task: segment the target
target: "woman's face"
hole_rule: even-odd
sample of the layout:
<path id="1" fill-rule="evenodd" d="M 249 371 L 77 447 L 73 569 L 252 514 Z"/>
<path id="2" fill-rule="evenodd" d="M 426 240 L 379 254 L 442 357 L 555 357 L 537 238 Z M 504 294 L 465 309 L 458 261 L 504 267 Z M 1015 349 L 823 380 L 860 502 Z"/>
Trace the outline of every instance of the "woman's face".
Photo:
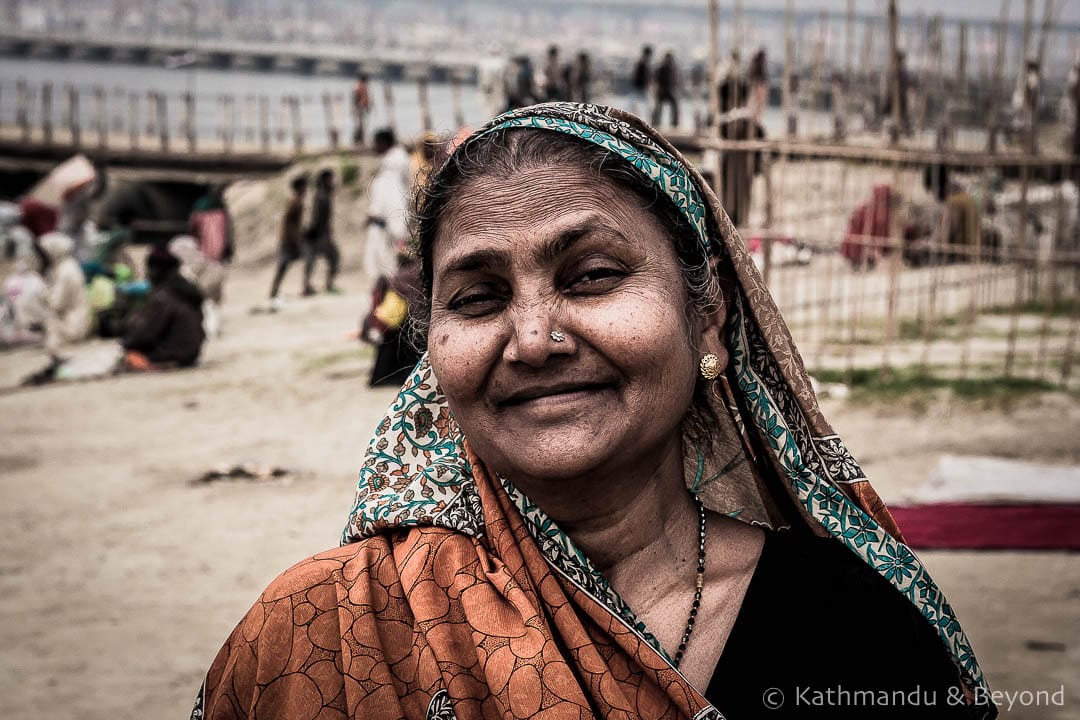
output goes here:
<path id="1" fill-rule="evenodd" d="M 571 165 L 554 165 L 520 171 L 509 177 L 482 177 L 466 182 L 446 209 L 433 249 L 433 294 L 429 340 L 430 359 L 453 413 L 474 450 L 494 470 L 520 483 L 576 479 L 597 471 L 639 470 L 679 449 L 679 425 L 691 401 L 700 354 L 718 351 L 717 318 L 686 323 L 687 296 L 673 246 L 656 218 L 635 195 Z M 552 340 L 552 331 L 562 333 L 563 342 Z"/>

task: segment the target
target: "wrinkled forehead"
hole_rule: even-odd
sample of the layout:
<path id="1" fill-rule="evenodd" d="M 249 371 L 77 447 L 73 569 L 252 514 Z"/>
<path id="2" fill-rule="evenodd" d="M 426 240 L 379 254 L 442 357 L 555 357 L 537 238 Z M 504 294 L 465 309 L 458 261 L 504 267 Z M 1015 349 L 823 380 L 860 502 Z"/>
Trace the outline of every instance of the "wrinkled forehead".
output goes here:
<path id="1" fill-rule="evenodd" d="M 487 227 L 539 225 L 555 221 L 568 214 L 591 210 L 614 219 L 623 216 L 630 207 L 644 208 L 648 204 L 629 188 L 613 179 L 579 163 L 555 160 L 509 170 L 502 169 L 476 175 L 462 182 L 448 200 L 436 234 L 436 243 L 466 231 Z"/>

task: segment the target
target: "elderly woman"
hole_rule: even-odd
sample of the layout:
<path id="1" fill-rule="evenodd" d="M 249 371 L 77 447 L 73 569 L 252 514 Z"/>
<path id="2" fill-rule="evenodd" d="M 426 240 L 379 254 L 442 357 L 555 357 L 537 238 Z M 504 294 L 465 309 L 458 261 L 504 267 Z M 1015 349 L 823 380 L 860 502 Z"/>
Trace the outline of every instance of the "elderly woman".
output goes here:
<path id="1" fill-rule="evenodd" d="M 194 714 L 211 718 L 715 718 L 845 716 L 993 717 L 980 669 L 950 608 L 818 407 L 800 359 L 776 308 L 731 224 L 699 176 L 661 137 L 627 114 L 587 104 L 544 104 L 505 114 L 468 138 L 431 179 L 419 209 L 418 248 L 426 297 L 427 351 L 370 443 L 342 546 L 300 563 L 274 581 L 230 636 L 209 671 Z"/>

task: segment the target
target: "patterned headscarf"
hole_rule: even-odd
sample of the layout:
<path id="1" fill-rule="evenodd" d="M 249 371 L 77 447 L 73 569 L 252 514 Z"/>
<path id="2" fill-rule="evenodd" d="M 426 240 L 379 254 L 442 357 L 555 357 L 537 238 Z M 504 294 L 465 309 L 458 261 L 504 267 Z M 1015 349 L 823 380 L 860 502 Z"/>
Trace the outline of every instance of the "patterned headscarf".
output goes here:
<path id="1" fill-rule="evenodd" d="M 918 558 L 902 541 L 902 535 L 860 468 L 821 413 L 799 353 L 770 294 L 727 215 L 700 174 L 659 134 L 620 110 L 585 104 L 548 103 L 506 113 L 471 135 L 455 152 L 462 153 L 492 134 L 521 127 L 563 133 L 597 145 L 626 161 L 659 189 L 682 212 L 707 255 L 724 257 L 733 270 L 736 288 L 728 309 L 727 336 L 730 364 L 717 407 L 720 424 L 710 447 L 686 445 L 686 483 L 712 510 L 771 528 L 805 521 L 817 534 L 833 536 L 890 582 L 935 627 L 969 689 L 984 685 L 983 675 L 949 604 Z M 395 528 L 422 526 L 444 527 L 478 538 L 485 534 L 485 522 L 463 439 L 425 355 L 377 428 L 361 470 L 356 500 L 343 535 L 343 545 Z M 595 597 L 660 653 L 664 651 L 586 557 L 548 515 L 506 479 L 499 479 L 551 566 Z"/>

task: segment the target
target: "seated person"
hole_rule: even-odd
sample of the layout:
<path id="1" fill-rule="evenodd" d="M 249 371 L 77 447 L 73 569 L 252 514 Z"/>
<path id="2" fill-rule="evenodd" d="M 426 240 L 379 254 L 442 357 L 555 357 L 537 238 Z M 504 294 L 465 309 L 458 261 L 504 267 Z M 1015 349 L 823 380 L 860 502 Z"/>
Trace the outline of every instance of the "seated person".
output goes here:
<path id="1" fill-rule="evenodd" d="M 202 296 L 198 288 L 180 275 L 180 261 L 163 247 L 156 247 L 147 258 L 147 274 L 151 288 L 144 305 L 131 316 L 122 344 L 125 351 L 125 365 L 129 370 L 148 371 L 195 365 L 205 338 L 202 313 Z"/>

